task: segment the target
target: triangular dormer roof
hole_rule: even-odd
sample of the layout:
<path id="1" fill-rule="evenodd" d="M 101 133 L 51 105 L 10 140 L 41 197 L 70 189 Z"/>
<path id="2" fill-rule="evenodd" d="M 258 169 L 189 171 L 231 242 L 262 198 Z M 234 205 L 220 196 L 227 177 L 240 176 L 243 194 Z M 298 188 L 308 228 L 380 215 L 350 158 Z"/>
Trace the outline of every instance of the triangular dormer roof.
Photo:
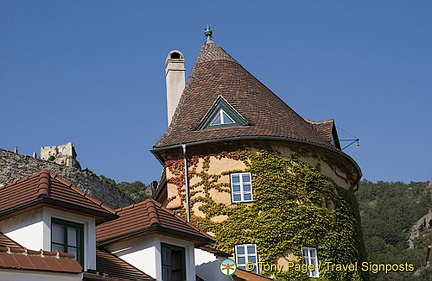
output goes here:
<path id="1" fill-rule="evenodd" d="M 315 128 L 311 123 L 307 122 L 271 91 L 244 68 L 218 45 L 213 42 L 208 42 L 203 45 L 199 54 L 168 129 L 153 147 L 157 149 L 163 149 L 182 144 L 189 144 L 212 140 L 212 141 L 251 137 L 270 138 L 278 138 L 312 143 L 334 148 Z M 241 116 L 246 123 L 241 126 L 203 126 L 203 122 L 220 96 Z"/>
<path id="2" fill-rule="evenodd" d="M 209 111 L 204 117 L 196 129 L 198 130 L 202 130 L 210 128 L 215 128 L 218 126 L 244 126 L 248 124 L 248 122 L 221 96 L 219 96 Z"/>

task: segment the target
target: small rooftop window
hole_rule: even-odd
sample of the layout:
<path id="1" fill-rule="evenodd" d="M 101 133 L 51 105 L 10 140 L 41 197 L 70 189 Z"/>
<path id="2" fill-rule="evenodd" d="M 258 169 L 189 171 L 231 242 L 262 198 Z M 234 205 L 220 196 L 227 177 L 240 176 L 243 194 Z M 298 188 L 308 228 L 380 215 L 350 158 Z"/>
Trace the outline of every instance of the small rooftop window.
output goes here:
<path id="1" fill-rule="evenodd" d="M 231 124 L 236 122 L 225 112 L 225 111 L 221 109 L 217 115 L 214 118 L 210 124 L 210 126 L 220 125 L 227 124 Z"/>
<path id="2" fill-rule="evenodd" d="M 236 126 L 244 126 L 248 124 L 248 122 L 230 105 L 228 103 L 222 96 L 219 96 L 209 111 L 198 126 L 196 130 L 203 130 L 212 127 Z"/>

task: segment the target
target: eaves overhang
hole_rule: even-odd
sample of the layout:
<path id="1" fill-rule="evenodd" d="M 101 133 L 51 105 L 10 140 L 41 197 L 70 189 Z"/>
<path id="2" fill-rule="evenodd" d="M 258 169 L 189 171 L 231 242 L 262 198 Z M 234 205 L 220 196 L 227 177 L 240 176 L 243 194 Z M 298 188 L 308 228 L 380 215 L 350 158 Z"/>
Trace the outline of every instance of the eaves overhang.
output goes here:
<path id="1" fill-rule="evenodd" d="M 40 206 L 54 206 L 68 210 L 72 210 L 89 215 L 96 219 L 96 224 L 102 223 L 111 220 L 118 218 L 118 215 L 90 209 L 77 205 L 64 202 L 47 197 L 43 196 L 39 196 L 39 197 L 1 211 L 0 212 L 0 217 L 9 216 L 13 214 L 13 213 L 25 211 L 25 210 Z"/>
<path id="2" fill-rule="evenodd" d="M 156 157 L 161 164 L 164 165 L 164 162 L 160 153 L 160 152 L 173 149 L 181 149 L 182 145 L 191 146 L 224 142 L 238 141 L 249 140 L 260 140 L 281 141 L 297 143 L 301 144 L 305 144 L 322 149 L 329 151 L 338 155 L 344 158 L 352 163 L 357 173 L 357 177 L 352 185 L 352 186 L 356 186 L 359 182 L 362 176 L 362 172 L 360 168 L 356 162 L 347 154 L 336 148 L 331 147 L 331 145 L 326 145 L 322 144 L 294 138 L 273 136 L 240 136 L 236 137 L 232 137 L 215 139 L 193 142 L 185 143 L 181 143 L 167 146 L 159 147 L 155 147 L 151 150 L 152 154 Z"/>
<path id="3" fill-rule="evenodd" d="M 174 236 L 193 241 L 197 248 L 198 247 L 202 246 L 216 242 L 212 239 L 201 236 L 196 235 L 173 229 L 164 227 L 158 224 L 153 224 L 152 226 L 139 230 L 100 241 L 97 241 L 97 246 L 101 246 L 113 243 L 122 240 L 132 238 L 138 236 L 144 235 L 148 235 L 153 233 L 166 234 Z"/>

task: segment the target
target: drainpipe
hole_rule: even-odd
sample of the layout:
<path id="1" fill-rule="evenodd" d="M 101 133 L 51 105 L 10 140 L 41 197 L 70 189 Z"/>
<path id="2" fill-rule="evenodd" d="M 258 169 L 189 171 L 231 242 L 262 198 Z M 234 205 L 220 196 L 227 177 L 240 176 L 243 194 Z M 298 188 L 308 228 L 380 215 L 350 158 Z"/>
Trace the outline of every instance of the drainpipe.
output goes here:
<path id="1" fill-rule="evenodd" d="M 184 169 L 185 184 L 186 198 L 186 202 L 185 206 L 186 210 L 186 216 L 187 222 L 190 222 L 190 205 L 189 200 L 190 202 L 189 187 L 188 170 L 188 166 L 186 154 L 186 144 L 182 144 L 183 153 L 184 159 Z"/>

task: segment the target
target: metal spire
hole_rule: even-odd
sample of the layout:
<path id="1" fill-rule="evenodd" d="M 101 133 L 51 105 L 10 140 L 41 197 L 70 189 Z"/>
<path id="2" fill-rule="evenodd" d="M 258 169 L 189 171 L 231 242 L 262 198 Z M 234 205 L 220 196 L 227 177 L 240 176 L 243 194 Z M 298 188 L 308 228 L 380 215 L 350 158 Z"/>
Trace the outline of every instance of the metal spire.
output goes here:
<path id="1" fill-rule="evenodd" d="M 207 27 L 204 31 L 204 34 L 207 38 L 206 43 L 209 44 L 207 43 L 212 43 L 212 34 L 213 32 L 211 28 L 207 25 Z"/>

